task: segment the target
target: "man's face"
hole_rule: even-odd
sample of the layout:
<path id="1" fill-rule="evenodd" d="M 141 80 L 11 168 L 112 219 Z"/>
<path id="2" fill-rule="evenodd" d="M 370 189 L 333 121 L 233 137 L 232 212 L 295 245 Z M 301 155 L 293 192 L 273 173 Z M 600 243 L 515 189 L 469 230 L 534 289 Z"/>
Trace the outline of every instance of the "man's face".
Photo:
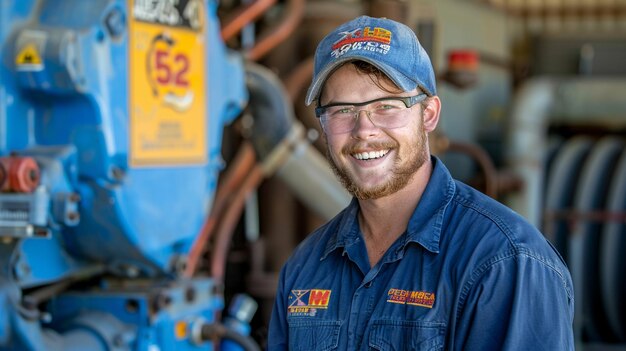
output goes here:
<path id="1" fill-rule="evenodd" d="M 378 128 L 369 119 L 366 112 L 360 112 L 355 126 L 352 131 L 340 134 L 325 132 L 328 157 L 335 172 L 348 191 L 361 200 L 380 198 L 392 194 L 405 187 L 419 168 L 429 159 L 426 132 L 423 125 L 421 108 L 418 104 L 405 111 L 408 122 L 404 127 L 389 129 Z M 410 96 L 418 94 L 417 90 L 408 93 L 392 94 L 383 90 L 373 82 L 369 76 L 358 72 L 352 64 L 345 64 L 330 76 L 325 84 L 321 99 L 321 105 L 337 102 L 357 103 L 390 96 Z M 387 90 L 397 90 L 390 82 Z"/>

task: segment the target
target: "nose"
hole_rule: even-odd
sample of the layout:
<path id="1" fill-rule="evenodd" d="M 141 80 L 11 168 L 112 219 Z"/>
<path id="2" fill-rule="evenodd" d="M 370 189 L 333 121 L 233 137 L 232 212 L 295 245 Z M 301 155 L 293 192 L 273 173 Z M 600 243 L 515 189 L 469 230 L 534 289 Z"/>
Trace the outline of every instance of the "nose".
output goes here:
<path id="1" fill-rule="evenodd" d="M 370 111 L 366 110 L 367 109 L 357 110 L 355 117 L 355 124 L 352 130 L 353 137 L 364 138 L 373 135 L 377 134 L 380 129 L 372 122 L 371 118 Z M 364 112 L 366 118 L 361 118 L 361 112 Z"/>

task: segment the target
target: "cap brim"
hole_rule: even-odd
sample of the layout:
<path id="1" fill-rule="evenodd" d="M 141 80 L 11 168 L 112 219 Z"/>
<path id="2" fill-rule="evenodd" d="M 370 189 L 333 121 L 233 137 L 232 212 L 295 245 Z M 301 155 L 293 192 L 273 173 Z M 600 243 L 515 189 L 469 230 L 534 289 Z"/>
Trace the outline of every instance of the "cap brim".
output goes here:
<path id="1" fill-rule="evenodd" d="M 306 106 L 309 106 L 312 102 L 318 98 L 322 88 L 327 79 L 338 67 L 347 62 L 356 61 L 362 61 L 367 62 L 378 68 L 400 88 L 406 92 L 411 91 L 417 88 L 418 84 L 415 80 L 411 79 L 402 73 L 388 65 L 378 62 L 369 58 L 356 55 L 343 57 L 326 66 L 315 78 L 308 90 L 305 100 Z"/>

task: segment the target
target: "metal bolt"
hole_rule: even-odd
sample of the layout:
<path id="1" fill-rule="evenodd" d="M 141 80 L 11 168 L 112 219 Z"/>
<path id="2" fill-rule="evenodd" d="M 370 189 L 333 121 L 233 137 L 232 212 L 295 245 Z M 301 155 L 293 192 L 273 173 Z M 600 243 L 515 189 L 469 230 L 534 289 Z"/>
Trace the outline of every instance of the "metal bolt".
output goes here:
<path id="1" fill-rule="evenodd" d="M 171 304 L 172 300 L 172 298 L 168 295 L 164 293 L 160 293 L 154 298 L 153 305 L 155 313 L 160 311 L 160 310 L 165 308 Z"/>
<path id="2" fill-rule="evenodd" d="M 120 334 L 118 334 L 114 336 L 112 340 L 112 343 L 114 347 L 120 347 L 124 346 L 125 343 L 124 336 Z"/>
<path id="3" fill-rule="evenodd" d="M 77 193 L 71 193 L 68 199 L 71 202 L 79 202 L 81 199 L 79 194 Z"/>
<path id="4" fill-rule="evenodd" d="M 185 297 L 186 301 L 190 303 L 194 301 L 196 298 L 197 293 L 196 292 L 195 288 L 191 287 L 188 287 L 185 292 Z"/>
<path id="5" fill-rule="evenodd" d="M 124 271 L 127 277 L 131 278 L 135 278 L 139 276 L 140 272 L 138 268 L 134 266 L 130 265 L 129 265 L 124 268 Z"/>
<path id="6" fill-rule="evenodd" d="M 116 166 L 112 166 L 110 170 L 112 178 L 118 181 L 121 181 L 124 177 L 124 172 L 121 168 Z"/>
<path id="7" fill-rule="evenodd" d="M 14 273 L 17 279 L 21 280 L 27 277 L 31 273 L 31 269 L 26 262 L 23 261 L 19 263 L 14 267 Z"/>
<path id="8" fill-rule="evenodd" d="M 125 14 L 117 7 L 112 9 L 106 17 L 105 21 L 107 30 L 108 30 L 109 34 L 112 38 L 117 38 L 122 35 L 125 29 L 126 25 L 126 21 Z"/>
<path id="9" fill-rule="evenodd" d="M 172 258 L 170 267 L 174 273 L 180 274 L 185 271 L 185 270 L 187 266 L 187 256 L 183 255 L 176 255 Z"/>
<path id="10" fill-rule="evenodd" d="M 133 299 L 129 299 L 126 303 L 125 306 L 125 310 L 129 313 L 133 314 L 137 313 L 139 309 L 139 305 L 138 301 Z"/>
<path id="11" fill-rule="evenodd" d="M 40 314 L 40 318 L 41 322 L 45 323 L 49 323 L 52 322 L 52 315 L 48 312 L 43 312 Z"/>

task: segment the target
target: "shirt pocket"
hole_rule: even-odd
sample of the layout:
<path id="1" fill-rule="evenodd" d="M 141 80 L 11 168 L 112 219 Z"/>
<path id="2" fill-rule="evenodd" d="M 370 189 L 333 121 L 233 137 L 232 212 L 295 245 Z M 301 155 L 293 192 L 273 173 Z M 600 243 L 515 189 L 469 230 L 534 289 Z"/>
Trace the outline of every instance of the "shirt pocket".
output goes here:
<path id="1" fill-rule="evenodd" d="M 289 328 L 289 350 L 294 351 L 327 351 L 336 349 L 338 345 L 339 334 L 341 325 L 341 321 L 329 320 L 288 320 Z"/>
<path id="2" fill-rule="evenodd" d="M 423 351 L 443 350 L 445 339 L 445 324 L 436 322 L 420 321 L 386 320 L 373 321 L 369 337 L 369 350 L 388 351 L 411 350 Z"/>

